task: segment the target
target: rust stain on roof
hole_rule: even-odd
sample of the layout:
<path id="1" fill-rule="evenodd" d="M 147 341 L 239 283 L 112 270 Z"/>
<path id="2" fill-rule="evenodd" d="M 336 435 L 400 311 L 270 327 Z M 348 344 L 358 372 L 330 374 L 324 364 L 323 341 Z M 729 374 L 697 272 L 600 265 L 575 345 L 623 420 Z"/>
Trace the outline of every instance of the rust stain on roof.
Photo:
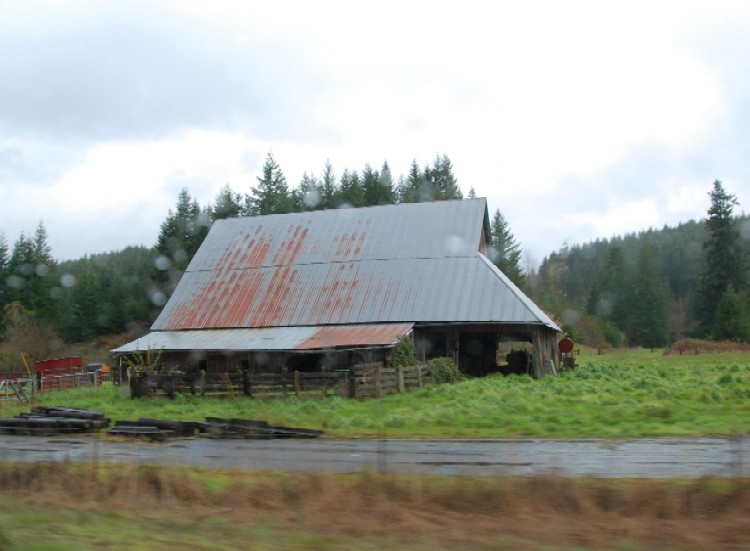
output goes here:
<path id="1" fill-rule="evenodd" d="M 488 218 L 485 200 L 473 199 L 461 201 L 349 209 L 217 220 L 152 329 L 157 330 L 256 328 L 378 323 L 491 321 L 541 323 L 555 328 L 555 324 L 501 274 L 472 244 L 480 243 Z M 467 245 L 458 249 L 445 246 L 454 240 Z"/>

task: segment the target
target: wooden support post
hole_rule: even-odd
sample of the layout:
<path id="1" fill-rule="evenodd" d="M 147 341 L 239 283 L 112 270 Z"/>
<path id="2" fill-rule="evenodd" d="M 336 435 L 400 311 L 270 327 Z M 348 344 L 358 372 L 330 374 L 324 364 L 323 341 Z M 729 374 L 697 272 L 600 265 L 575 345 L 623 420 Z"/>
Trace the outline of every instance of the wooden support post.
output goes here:
<path id="1" fill-rule="evenodd" d="M 397 367 L 398 385 L 398 392 L 401 393 L 405 392 L 404 377 L 403 369 L 402 365 Z"/>
<path id="2" fill-rule="evenodd" d="M 243 393 L 247 396 L 252 397 L 249 368 L 242 369 L 242 383 Z"/>
<path id="3" fill-rule="evenodd" d="M 355 399 L 357 394 L 356 389 L 356 370 L 353 366 L 349 368 L 348 377 L 348 381 L 349 399 Z"/>
<path id="4" fill-rule="evenodd" d="M 297 399 L 301 399 L 301 393 L 300 376 L 299 371 L 295 370 L 294 373 L 294 391 L 297 398 Z"/>
<path id="5" fill-rule="evenodd" d="M 376 367 L 375 376 L 375 388 L 376 398 L 381 398 L 381 385 L 382 381 L 381 380 L 382 374 L 381 369 L 380 367 Z"/>
<path id="6" fill-rule="evenodd" d="M 422 388 L 423 386 L 422 366 L 421 365 L 417 365 L 416 367 L 418 388 Z"/>

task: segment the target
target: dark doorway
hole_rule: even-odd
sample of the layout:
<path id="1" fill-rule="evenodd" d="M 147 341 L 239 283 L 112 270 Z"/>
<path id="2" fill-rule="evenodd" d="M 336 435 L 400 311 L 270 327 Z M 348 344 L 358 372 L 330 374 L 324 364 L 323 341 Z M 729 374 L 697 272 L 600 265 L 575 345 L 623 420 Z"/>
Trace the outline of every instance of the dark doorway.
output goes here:
<path id="1" fill-rule="evenodd" d="M 497 336 L 493 333 L 461 333 L 459 339 L 459 369 L 465 374 L 471 376 L 485 376 L 490 373 L 497 371 L 496 358 Z"/>

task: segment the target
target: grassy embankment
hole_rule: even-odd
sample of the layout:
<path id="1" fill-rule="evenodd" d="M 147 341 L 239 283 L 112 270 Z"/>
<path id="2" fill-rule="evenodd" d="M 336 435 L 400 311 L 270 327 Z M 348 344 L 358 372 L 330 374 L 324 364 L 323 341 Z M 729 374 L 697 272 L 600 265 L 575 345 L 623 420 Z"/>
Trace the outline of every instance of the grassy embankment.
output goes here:
<path id="1" fill-rule="evenodd" d="M 591 353 L 578 356 L 580 369 L 538 381 L 518 376 L 494 376 L 448 385 L 438 385 L 379 400 L 357 401 L 334 398 L 322 400 L 318 398 L 277 400 L 249 399 L 243 396 L 217 398 L 182 395 L 171 401 L 165 397 L 130 400 L 126 388 L 107 387 L 48 393 L 38 398 L 37 403 L 101 410 L 114 420 L 144 417 L 164 417 L 185 420 L 201 420 L 207 416 L 261 419 L 275 424 L 322 429 L 331 437 L 458 437 L 481 438 L 530 437 L 614 437 L 740 434 L 750 431 L 750 354 L 743 353 L 666 356 L 659 352 L 639 350 L 613 352 L 601 356 Z M 3 415 L 13 415 L 28 408 L 14 406 L 3 410 Z"/>
<path id="2" fill-rule="evenodd" d="M 80 465 L 61 463 L 50 465 L 28 464 L 0 466 L 0 551 L 85 551 L 98 549 L 163 550 L 295 549 L 303 551 L 326 550 L 443 550 L 448 549 L 554 551 L 613 549 L 622 551 L 653 550 L 742 550 L 747 542 L 747 518 L 750 513 L 750 480 L 647 481 L 577 480 L 554 478 L 442 478 L 361 474 L 351 475 L 265 473 L 122 465 Z"/>

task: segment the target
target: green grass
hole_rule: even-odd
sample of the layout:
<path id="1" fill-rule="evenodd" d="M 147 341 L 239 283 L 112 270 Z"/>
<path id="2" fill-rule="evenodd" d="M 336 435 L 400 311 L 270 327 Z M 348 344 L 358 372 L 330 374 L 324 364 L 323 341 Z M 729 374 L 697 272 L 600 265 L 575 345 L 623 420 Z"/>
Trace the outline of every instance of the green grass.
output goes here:
<path id="1" fill-rule="evenodd" d="M 467 438 L 692 436 L 747 433 L 750 428 L 750 354 L 709 354 L 694 356 L 665 356 L 658 352 L 639 350 L 612 352 L 606 355 L 589 354 L 578 357 L 579 370 L 536 381 L 524 376 L 492 376 L 453 384 L 437 385 L 379 400 L 356 401 L 337 398 L 298 400 L 294 398 L 279 400 L 249 399 L 243 396 L 217 398 L 183 395 L 171 400 L 165 397 L 130 400 L 126 389 L 107 385 L 99 389 L 84 389 L 47 393 L 36 402 L 43 405 L 63 405 L 104 411 L 112 420 L 160 417 L 199 421 L 207 416 L 261 419 L 275 424 L 322 429 L 331 437 L 463 437 Z M 6 417 L 29 408 L 13 407 L 3 411 Z"/>

